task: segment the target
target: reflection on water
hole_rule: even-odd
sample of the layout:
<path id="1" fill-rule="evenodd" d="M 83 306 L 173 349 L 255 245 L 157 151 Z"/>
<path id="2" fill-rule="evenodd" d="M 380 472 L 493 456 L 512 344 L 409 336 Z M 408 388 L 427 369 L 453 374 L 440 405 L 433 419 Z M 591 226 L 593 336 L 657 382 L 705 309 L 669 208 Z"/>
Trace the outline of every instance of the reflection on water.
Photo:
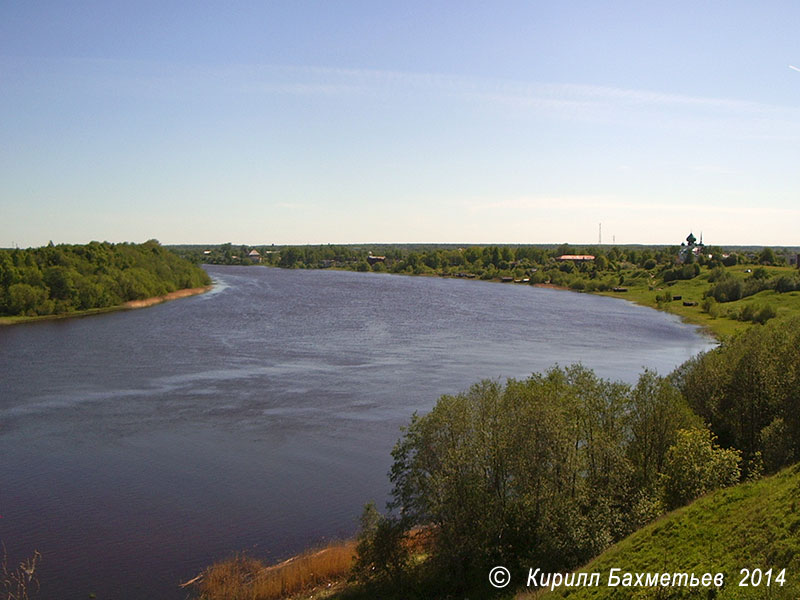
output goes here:
<path id="1" fill-rule="evenodd" d="M 390 448 L 413 411 L 428 411 L 440 394 L 459 392 L 480 378 L 522 377 L 551 366 L 581 362 L 606 377 L 633 381 L 644 366 L 664 373 L 712 343 L 671 316 L 606 298 L 517 285 L 325 271 L 289 271 L 259 268 L 211 267 L 217 285 L 211 293 L 136 311 L 0 328 L 0 535 L 12 559 L 36 548 L 42 553 L 43 597 L 181 598 L 176 586 L 210 562 L 241 550 L 277 560 L 327 538 L 351 535 L 364 501 L 386 499 Z"/>

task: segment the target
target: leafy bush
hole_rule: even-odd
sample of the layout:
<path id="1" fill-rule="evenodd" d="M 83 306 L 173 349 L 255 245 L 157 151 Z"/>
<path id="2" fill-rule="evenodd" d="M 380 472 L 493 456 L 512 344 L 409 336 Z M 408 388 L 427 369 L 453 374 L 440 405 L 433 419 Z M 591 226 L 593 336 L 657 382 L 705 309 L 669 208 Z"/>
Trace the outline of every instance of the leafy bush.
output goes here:
<path id="1" fill-rule="evenodd" d="M 672 302 L 672 293 L 668 290 L 661 294 L 657 294 L 655 300 L 660 305 L 664 303 L 668 303 Z"/>
<path id="2" fill-rule="evenodd" d="M 586 289 L 587 283 L 583 278 L 577 277 L 570 280 L 569 288 L 576 291 L 582 291 Z"/>
<path id="3" fill-rule="evenodd" d="M 762 306 L 757 304 L 748 304 L 744 306 L 739 314 L 738 319 L 742 321 L 747 321 L 755 323 L 763 324 L 777 315 L 777 310 L 771 305 Z"/>
<path id="4" fill-rule="evenodd" d="M 795 275 L 791 276 L 786 275 L 778 277 L 774 282 L 773 286 L 776 291 L 780 293 L 785 293 L 800 290 L 800 277 Z"/>
<path id="5" fill-rule="evenodd" d="M 366 585 L 384 585 L 389 584 L 397 588 L 403 588 L 405 576 L 411 562 L 411 558 L 407 541 L 407 531 L 400 520 L 380 515 L 373 502 L 364 506 L 361 518 L 361 526 L 356 548 L 357 557 L 351 572 L 352 578 Z"/>
<path id="6" fill-rule="evenodd" d="M 701 303 L 701 309 L 708 314 L 714 318 L 718 317 L 719 310 L 716 299 L 712 296 L 706 296 Z"/>
<path id="7" fill-rule="evenodd" d="M 722 303 L 736 301 L 743 297 L 744 283 L 740 280 L 731 278 L 727 278 L 720 281 L 710 288 L 706 294 L 712 297 L 718 302 Z"/>
<path id="8" fill-rule="evenodd" d="M 699 275 L 701 270 L 699 264 L 695 263 L 690 264 L 686 264 L 681 267 L 665 270 L 662 274 L 663 282 L 668 282 L 678 280 L 689 280 Z"/>
<path id="9" fill-rule="evenodd" d="M 664 472 L 664 502 L 668 509 L 673 509 L 681 506 L 708 492 L 737 483 L 741 475 L 739 465 L 741 461 L 741 454 L 738 450 L 723 449 L 716 445 L 716 439 L 708 429 L 678 430 L 676 444 L 670 448 L 667 454 Z"/>
<path id="10" fill-rule="evenodd" d="M 708 281 L 711 283 L 722 281 L 733 277 L 731 273 L 722 267 L 714 267 L 710 272 L 708 276 Z"/>

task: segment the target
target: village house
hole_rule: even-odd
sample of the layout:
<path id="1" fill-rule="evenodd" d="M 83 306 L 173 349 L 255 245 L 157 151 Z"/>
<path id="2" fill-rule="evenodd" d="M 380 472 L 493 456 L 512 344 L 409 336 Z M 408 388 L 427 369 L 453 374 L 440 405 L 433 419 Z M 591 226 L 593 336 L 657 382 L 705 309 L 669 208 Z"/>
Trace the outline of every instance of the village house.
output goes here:
<path id="1" fill-rule="evenodd" d="M 562 262 L 567 261 L 582 262 L 586 262 L 593 261 L 596 257 L 592 255 L 562 255 L 556 258 L 556 260 Z"/>

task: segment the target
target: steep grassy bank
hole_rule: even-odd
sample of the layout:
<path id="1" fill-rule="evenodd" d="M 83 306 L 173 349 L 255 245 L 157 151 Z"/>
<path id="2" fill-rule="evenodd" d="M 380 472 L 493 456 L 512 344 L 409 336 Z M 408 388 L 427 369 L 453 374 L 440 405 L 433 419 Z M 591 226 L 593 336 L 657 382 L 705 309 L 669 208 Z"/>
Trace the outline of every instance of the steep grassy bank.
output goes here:
<path id="1" fill-rule="evenodd" d="M 666 573 L 680 572 L 697 573 L 723 573 L 725 583 L 716 595 L 706 589 L 694 590 L 607 587 L 559 588 L 552 592 L 522 593 L 517 600 L 568 598 L 577 600 L 593 598 L 662 598 L 716 597 L 720 599 L 775 598 L 795 599 L 800 597 L 800 463 L 770 477 L 713 492 L 643 528 L 610 548 L 586 565 L 580 572 L 601 573 L 601 584 L 607 583 L 610 570 L 616 568 L 631 572 Z M 761 569 L 763 574 L 772 568 L 774 582 L 768 587 L 763 577 L 759 586 L 738 586 L 744 575 L 741 569 Z M 782 587 L 774 580 L 785 568 L 785 582 Z"/>

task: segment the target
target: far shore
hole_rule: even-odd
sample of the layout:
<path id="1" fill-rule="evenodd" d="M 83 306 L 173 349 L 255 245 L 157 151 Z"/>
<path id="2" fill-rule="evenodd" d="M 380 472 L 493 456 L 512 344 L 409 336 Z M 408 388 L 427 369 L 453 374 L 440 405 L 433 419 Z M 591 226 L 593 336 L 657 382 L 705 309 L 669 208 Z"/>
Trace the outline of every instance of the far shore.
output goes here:
<path id="1" fill-rule="evenodd" d="M 177 290 L 164 295 L 126 302 L 120 305 L 59 314 L 32 316 L 20 316 L 0 317 L 0 326 L 42 321 L 81 317 L 125 310 L 129 310 L 147 307 L 173 300 L 201 294 L 211 290 L 213 285 Z"/>

